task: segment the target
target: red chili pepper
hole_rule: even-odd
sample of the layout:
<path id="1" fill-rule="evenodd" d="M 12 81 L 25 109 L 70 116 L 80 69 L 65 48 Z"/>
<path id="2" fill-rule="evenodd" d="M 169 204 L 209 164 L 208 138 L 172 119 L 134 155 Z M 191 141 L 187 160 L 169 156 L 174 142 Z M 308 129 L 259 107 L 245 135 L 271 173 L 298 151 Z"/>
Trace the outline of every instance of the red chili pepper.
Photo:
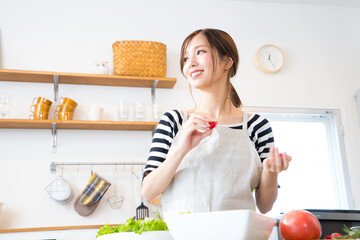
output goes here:
<path id="1" fill-rule="evenodd" d="M 333 237 L 330 239 L 337 239 L 342 237 L 342 235 L 338 233 L 333 233 L 331 236 Z"/>
<path id="2" fill-rule="evenodd" d="M 330 235 L 328 235 L 324 238 L 327 239 L 332 239 L 332 240 L 341 238 L 342 236 L 342 235 L 338 233 L 334 233 Z"/>

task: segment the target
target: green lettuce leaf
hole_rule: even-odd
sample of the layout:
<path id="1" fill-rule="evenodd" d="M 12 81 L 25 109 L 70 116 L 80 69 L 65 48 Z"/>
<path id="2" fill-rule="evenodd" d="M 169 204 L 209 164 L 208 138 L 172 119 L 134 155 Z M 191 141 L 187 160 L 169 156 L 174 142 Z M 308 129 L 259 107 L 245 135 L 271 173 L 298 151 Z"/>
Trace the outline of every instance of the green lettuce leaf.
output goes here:
<path id="1" fill-rule="evenodd" d="M 128 219 L 126 224 L 119 225 L 115 226 L 110 226 L 107 224 L 99 229 L 98 233 L 96 237 L 107 234 L 115 233 L 120 232 L 133 232 L 137 234 L 142 234 L 142 232 L 147 231 L 168 231 L 168 227 L 167 227 L 166 223 L 159 219 L 146 218 L 145 220 L 140 220 L 142 219 L 136 220 L 136 221 L 131 218 L 129 219 Z"/>

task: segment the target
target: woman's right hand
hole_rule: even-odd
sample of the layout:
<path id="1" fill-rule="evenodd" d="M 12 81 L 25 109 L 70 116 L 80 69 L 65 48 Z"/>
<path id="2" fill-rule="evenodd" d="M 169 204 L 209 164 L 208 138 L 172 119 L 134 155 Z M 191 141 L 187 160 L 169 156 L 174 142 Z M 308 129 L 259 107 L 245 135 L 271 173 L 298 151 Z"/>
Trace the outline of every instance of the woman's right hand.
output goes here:
<path id="1" fill-rule="evenodd" d="M 202 139 L 210 135 L 212 131 L 210 128 L 209 119 L 202 115 L 197 113 L 193 113 L 195 114 L 191 114 L 187 121 L 184 122 L 182 128 L 182 132 L 180 133 L 178 143 L 174 149 L 174 151 L 169 151 L 166 159 L 159 167 L 155 169 L 149 174 L 144 178 L 143 184 L 142 193 L 144 197 L 147 201 L 150 201 L 157 196 L 165 191 L 165 190 L 169 185 L 173 178 L 178 168 L 184 157 L 188 152 L 199 144 Z"/>
<path id="2" fill-rule="evenodd" d="M 211 135 L 212 129 L 208 128 L 210 127 L 209 121 L 211 120 L 206 117 L 200 114 L 196 113 L 192 113 L 188 119 L 184 124 L 183 127 L 182 133 L 179 140 L 178 145 L 179 148 L 186 153 L 188 152 L 199 144 L 201 140 L 205 138 L 206 137 Z"/>

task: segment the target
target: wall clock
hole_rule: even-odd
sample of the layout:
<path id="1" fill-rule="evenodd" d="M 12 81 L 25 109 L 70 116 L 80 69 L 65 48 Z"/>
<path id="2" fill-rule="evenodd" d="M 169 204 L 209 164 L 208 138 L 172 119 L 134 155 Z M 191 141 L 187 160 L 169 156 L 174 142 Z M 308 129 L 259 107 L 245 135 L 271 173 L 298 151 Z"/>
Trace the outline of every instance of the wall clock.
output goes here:
<path id="1" fill-rule="evenodd" d="M 266 44 L 266 45 L 261 46 L 257 51 L 255 55 L 255 63 L 259 70 L 260 70 L 265 73 L 275 73 L 277 72 L 283 67 L 284 63 L 284 55 L 281 49 L 278 47 L 274 45 L 270 44 Z"/>

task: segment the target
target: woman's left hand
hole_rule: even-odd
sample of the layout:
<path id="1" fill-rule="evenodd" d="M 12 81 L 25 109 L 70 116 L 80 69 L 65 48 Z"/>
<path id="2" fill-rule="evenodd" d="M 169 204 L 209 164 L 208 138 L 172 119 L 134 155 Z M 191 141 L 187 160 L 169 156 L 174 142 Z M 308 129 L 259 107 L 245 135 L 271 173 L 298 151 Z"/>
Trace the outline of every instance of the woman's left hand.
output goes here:
<path id="1" fill-rule="evenodd" d="M 271 148 L 270 149 L 270 156 L 264 160 L 263 165 L 264 169 L 268 170 L 270 172 L 275 173 L 279 173 L 283 171 L 288 169 L 289 165 L 290 160 L 291 162 L 292 157 L 284 152 L 285 153 L 279 153 L 279 149 L 274 147 L 273 147 Z"/>

